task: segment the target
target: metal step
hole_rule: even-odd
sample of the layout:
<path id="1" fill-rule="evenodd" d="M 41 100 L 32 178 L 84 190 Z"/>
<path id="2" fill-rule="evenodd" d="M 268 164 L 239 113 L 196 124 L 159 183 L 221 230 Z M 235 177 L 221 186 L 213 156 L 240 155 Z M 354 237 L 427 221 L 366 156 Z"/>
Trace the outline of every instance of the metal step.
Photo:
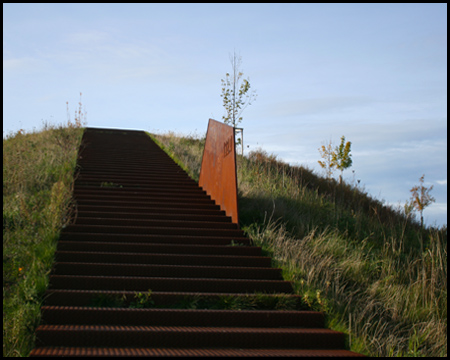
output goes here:
<path id="1" fill-rule="evenodd" d="M 122 264 L 113 263 L 109 264 L 101 263 L 56 262 L 53 269 L 53 274 L 58 275 L 88 275 L 95 274 L 98 276 L 118 276 L 180 278 L 203 278 L 230 279 L 277 280 L 283 280 L 281 273 L 281 269 L 273 268 L 262 268 L 214 266 L 196 266 L 162 265 Z"/>
<path id="2" fill-rule="evenodd" d="M 250 267 L 271 267 L 271 257 L 257 256 L 216 255 L 173 254 L 169 253 L 162 254 L 156 253 L 132 253 L 102 252 L 72 251 L 56 251 L 55 256 L 57 262 L 77 262 L 131 264 L 150 264 L 173 265 L 190 265 L 194 266 L 198 265 L 207 266 L 227 266 Z"/>
<path id="3" fill-rule="evenodd" d="M 49 348 L 43 347 L 34 349 L 30 355 L 34 357 L 61 356 L 67 357 L 71 356 L 75 357 L 86 356 L 92 357 L 99 356 L 136 357 L 134 356 L 145 357 L 235 357 L 330 357 L 359 357 L 362 355 L 346 350 L 319 350 L 287 349 L 238 349 L 230 348 L 226 349 L 208 348 L 195 349 L 187 348 L 97 348 L 71 347 Z"/>
<path id="4" fill-rule="evenodd" d="M 237 237 L 241 237 L 244 235 L 242 231 L 237 229 L 225 229 L 203 228 L 174 227 L 169 224 L 163 227 L 137 226 L 95 225 L 75 224 L 66 226 L 67 231 L 71 232 L 92 233 L 101 233 L 106 234 L 110 233 L 115 234 L 135 234 L 158 235 L 176 235 L 199 236 L 224 236 L 232 238 Z"/>
<path id="5" fill-rule="evenodd" d="M 83 325 L 40 325 L 36 330 L 36 335 L 39 346 L 58 346 L 71 347 L 75 346 L 90 347 L 155 347 L 200 348 L 206 344 L 213 348 L 258 348 L 262 349 L 273 348 L 319 349 L 342 349 L 344 345 L 344 334 L 326 329 L 286 328 L 254 328 L 216 327 L 146 326 Z"/>
<path id="6" fill-rule="evenodd" d="M 234 304 L 229 305 L 231 301 L 235 300 L 239 304 L 253 304 L 255 308 L 269 310 L 274 308 L 281 309 L 286 309 L 286 302 L 289 302 L 289 308 L 297 310 L 304 310 L 308 308 L 301 296 L 293 294 L 230 293 L 178 292 L 173 291 L 167 292 L 151 291 L 151 300 L 154 307 L 161 308 L 191 308 L 194 306 L 200 309 L 206 309 L 221 304 L 223 308 L 228 308 Z M 66 306 L 89 307 L 109 306 L 118 307 L 130 307 L 133 302 L 136 301 L 137 291 L 93 290 L 50 289 L 46 291 L 45 300 L 45 305 L 52 306 Z"/>
<path id="7" fill-rule="evenodd" d="M 203 310 L 181 309 L 156 309 L 110 308 L 106 307 L 100 308 L 64 306 L 42 306 L 42 324 L 51 325 L 63 324 L 70 325 L 95 325 L 99 324 L 106 325 L 147 326 L 187 326 L 220 327 L 265 327 L 276 328 L 280 327 L 323 328 L 325 323 L 325 318 L 323 313 L 312 311 L 271 311 L 249 310 Z"/>
<path id="8" fill-rule="evenodd" d="M 252 246 L 235 246 L 209 245 L 190 245 L 178 244 L 156 243 L 141 243 L 119 242 L 65 241 L 58 241 L 58 251 L 66 251 L 107 252 L 117 252 L 122 253 L 127 251 L 133 253 L 138 253 L 180 254 L 203 255 L 218 255 L 227 256 L 231 255 L 240 256 L 261 256 L 261 248 Z M 80 237 L 84 240 L 86 238 Z"/>
<path id="9" fill-rule="evenodd" d="M 150 217 L 146 219 L 124 218 L 105 218 L 101 216 L 95 217 L 85 217 L 83 213 L 80 213 L 77 218 L 77 225 L 91 225 L 114 226 L 123 226 L 127 227 L 131 226 L 156 227 L 185 228 L 191 228 L 198 229 L 202 228 L 209 229 L 237 229 L 237 224 L 229 222 L 196 221 L 190 220 L 192 221 L 172 219 L 154 219 Z"/>
<path id="10" fill-rule="evenodd" d="M 203 278 L 175 278 L 153 277 L 111 276 L 59 275 L 51 275 L 49 282 L 49 289 L 71 289 L 94 290 L 114 290 L 137 291 L 148 291 L 150 288 L 152 291 L 199 292 L 208 292 L 249 293 L 259 292 L 264 293 L 292 293 L 292 287 L 290 282 L 277 280 L 263 280 Z"/>
<path id="11" fill-rule="evenodd" d="M 227 246 L 250 245 L 250 241 L 247 237 L 204 236 L 171 235 L 163 234 L 156 235 L 142 234 L 129 234 L 97 233 L 69 232 L 64 231 L 60 236 L 60 241 L 78 241 L 80 240 L 92 242 L 125 242 L 134 243 L 153 244 L 157 243 L 166 244 L 195 245 L 202 245 L 211 246 L 222 245 Z"/>

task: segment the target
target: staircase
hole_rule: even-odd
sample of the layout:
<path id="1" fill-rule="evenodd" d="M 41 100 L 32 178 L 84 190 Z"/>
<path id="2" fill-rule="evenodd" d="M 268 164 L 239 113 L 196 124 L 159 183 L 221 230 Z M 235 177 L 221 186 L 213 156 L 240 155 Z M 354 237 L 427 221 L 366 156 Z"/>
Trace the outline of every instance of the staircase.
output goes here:
<path id="1" fill-rule="evenodd" d="M 345 349 L 344 334 L 324 328 L 323 313 L 302 310 L 302 299 L 294 294 L 290 283 L 283 280 L 280 269 L 272 268 L 270 258 L 261 255 L 261 249 L 251 245 L 243 233 L 192 179 L 142 131 L 87 128 L 83 138 L 84 148 L 80 151 L 78 163 L 80 170 L 75 182 L 74 197 L 77 203 L 76 221 L 62 230 L 45 302 L 42 308 L 42 321 L 36 332 L 36 346 L 30 356 L 254 356 L 361 356 Z M 290 310 L 272 310 L 286 303 L 290 304 Z"/>

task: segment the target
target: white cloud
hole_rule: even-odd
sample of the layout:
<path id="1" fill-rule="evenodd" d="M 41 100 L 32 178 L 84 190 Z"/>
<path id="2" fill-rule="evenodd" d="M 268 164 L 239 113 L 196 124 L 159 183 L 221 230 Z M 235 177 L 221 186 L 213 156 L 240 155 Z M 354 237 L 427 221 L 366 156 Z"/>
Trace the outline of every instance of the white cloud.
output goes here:
<path id="1" fill-rule="evenodd" d="M 110 41 L 111 37 L 109 33 L 104 31 L 94 30 L 90 30 L 88 31 L 83 31 L 71 33 L 67 34 L 65 38 L 65 42 L 72 44 L 74 46 L 84 46 L 103 42 Z"/>
<path id="2" fill-rule="evenodd" d="M 440 185 L 447 185 L 447 179 L 443 180 L 437 180 L 436 182 Z"/>
<path id="3" fill-rule="evenodd" d="M 435 202 L 425 209 L 424 212 L 425 223 L 429 225 L 433 225 L 433 223 L 437 220 L 437 224 L 447 224 L 447 203 L 445 202 Z M 432 219 L 436 219 L 436 220 L 430 220 Z"/>
<path id="4" fill-rule="evenodd" d="M 45 64 L 45 62 L 39 58 L 29 57 L 21 57 L 23 58 L 16 57 L 12 57 L 7 59 L 3 59 L 3 72 L 10 73 L 14 72 L 15 73 L 26 73 L 40 71 Z"/>

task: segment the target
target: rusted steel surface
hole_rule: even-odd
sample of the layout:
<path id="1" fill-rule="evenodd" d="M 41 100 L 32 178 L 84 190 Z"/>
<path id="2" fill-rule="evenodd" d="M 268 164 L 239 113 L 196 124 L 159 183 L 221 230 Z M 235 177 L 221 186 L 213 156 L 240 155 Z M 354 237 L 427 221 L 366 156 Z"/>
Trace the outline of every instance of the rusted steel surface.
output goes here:
<path id="1" fill-rule="evenodd" d="M 214 120 L 210 119 L 209 121 L 199 180 L 199 184 L 226 213 L 231 218 L 233 223 L 238 224 L 237 184 L 235 143 L 234 128 Z"/>
<path id="2" fill-rule="evenodd" d="M 114 357 L 177 357 L 269 357 L 344 357 L 358 357 L 361 355 L 345 350 L 309 350 L 287 349 L 235 349 L 231 348 L 227 349 L 207 348 L 198 349 L 180 348 L 99 348 L 92 347 L 84 348 L 69 347 L 63 348 L 44 348 L 35 349 L 33 356 L 38 357 L 58 356 L 59 357 L 78 357 L 82 356 L 97 357 L 103 357 L 107 356 Z"/>
<path id="3" fill-rule="evenodd" d="M 36 328 L 36 346 L 30 356 L 180 356 L 184 357 L 217 356 L 337 356 L 346 357 L 360 355 L 345 350 L 344 334 L 326 329 L 322 312 L 305 311 L 302 296 L 293 294 L 292 283 L 283 280 L 280 269 L 271 268 L 271 257 L 262 256 L 261 248 L 252 246 L 237 224 L 237 201 L 233 204 L 236 212 L 226 216 L 223 204 L 217 199 L 217 204 L 143 132 L 136 131 L 87 128 L 83 138 L 83 150 L 79 155 L 78 165 L 81 171 L 76 178 L 73 194 L 77 209 L 75 221 L 62 229 L 42 310 L 42 324 Z M 209 132 L 208 149 L 213 135 L 220 139 L 222 155 L 211 160 L 217 173 L 223 173 L 222 185 L 232 185 L 236 201 L 235 165 L 234 160 L 234 138 L 228 126 L 223 133 L 219 130 L 222 124 L 211 121 L 213 129 Z M 253 304 L 261 302 L 261 292 L 271 304 L 280 300 L 279 296 L 288 299 L 292 307 L 289 311 L 274 310 L 272 305 L 266 310 L 205 310 L 204 307 L 222 307 L 231 301 Z M 196 309 L 174 309 L 191 305 Z M 213 170 L 210 179 L 217 175 Z"/>

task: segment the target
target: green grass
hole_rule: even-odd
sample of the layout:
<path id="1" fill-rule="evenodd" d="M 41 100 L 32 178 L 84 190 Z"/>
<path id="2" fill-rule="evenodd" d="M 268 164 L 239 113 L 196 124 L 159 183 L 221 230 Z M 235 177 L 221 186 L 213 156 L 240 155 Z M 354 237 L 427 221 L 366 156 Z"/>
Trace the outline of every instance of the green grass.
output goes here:
<path id="1" fill-rule="evenodd" d="M 329 328 L 348 333 L 351 350 L 374 356 L 447 356 L 447 229 L 422 229 L 417 221 L 405 215 L 402 209 L 392 209 L 367 194 L 359 186 L 326 180 L 305 167 L 293 167 L 278 160 L 260 149 L 244 157 L 238 156 L 238 176 L 240 224 L 255 244 L 262 246 L 264 253 L 273 256 L 273 265 L 282 268 L 284 278 L 293 282 L 295 292 L 301 296 L 301 304 L 291 304 L 283 298 L 275 299 L 261 295 L 254 297 L 213 299 L 190 297 L 172 306 L 180 308 L 277 309 L 310 308 L 326 312 Z M 40 308 L 47 285 L 59 231 L 71 218 L 71 196 L 77 151 L 83 131 L 78 121 L 73 125 L 53 127 L 46 126 L 41 132 L 12 134 L 3 140 L 3 356 L 27 356 L 34 345 L 34 330 L 40 320 Z M 194 179 L 198 181 L 205 138 L 196 136 L 183 137 L 170 134 L 152 136 Z M 94 299 L 92 306 L 122 306 L 138 308 L 155 307 L 150 293 L 137 293 L 131 301 L 118 297 Z M 119 184 L 103 183 L 105 187 L 115 187 Z"/>
<path id="2" fill-rule="evenodd" d="M 288 165 L 259 149 L 245 157 L 237 156 L 240 225 L 256 245 L 262 246 L 265 253 L 273 257 L 274 265 L 282 268 L 284 278 L 293 282 L 295 290 L 311 308 L 327 312 L 329 328 L 348 333 L 351 350 L 373 356 L 447 356 L 447 227 L 422 229 L 419 222 L 404 213 L 403 209 L 394 209 L 371 197 L 355 184 L 340 184 L 317 175 L 308 168 Z M 155 136 L 170 155 L 182 163 L 194 179 L 198 180 L 204 139 L 186 138 L 167 134 Z"/>
<path id="3" fill-rule="evenodd" d="M 44 293 L 48 285 L 48 277 L 53 261 L 60 229 L 71 220 L 71 199 L 76 158 L 82 135 L 83 129 L 69 123 L 67 126 L 53 126 L 45 125 L 41 132 L 26 133 L 22 131 L 9 135 L 3 141 L 3 356 L 27 356 L 34 346 L 34 330 L 40 320 L 40 308 Z"/>
<path id="4" fill-rule="evenodd" d="M 190 177 L 196 181 L 198 181 L 201 167 L 201 160 L 205 143 L 206 136 L 191 135 L 183 137 L 172 132 L 158 135 L 147 133 L 170 157 L 188 173 Z"/>

